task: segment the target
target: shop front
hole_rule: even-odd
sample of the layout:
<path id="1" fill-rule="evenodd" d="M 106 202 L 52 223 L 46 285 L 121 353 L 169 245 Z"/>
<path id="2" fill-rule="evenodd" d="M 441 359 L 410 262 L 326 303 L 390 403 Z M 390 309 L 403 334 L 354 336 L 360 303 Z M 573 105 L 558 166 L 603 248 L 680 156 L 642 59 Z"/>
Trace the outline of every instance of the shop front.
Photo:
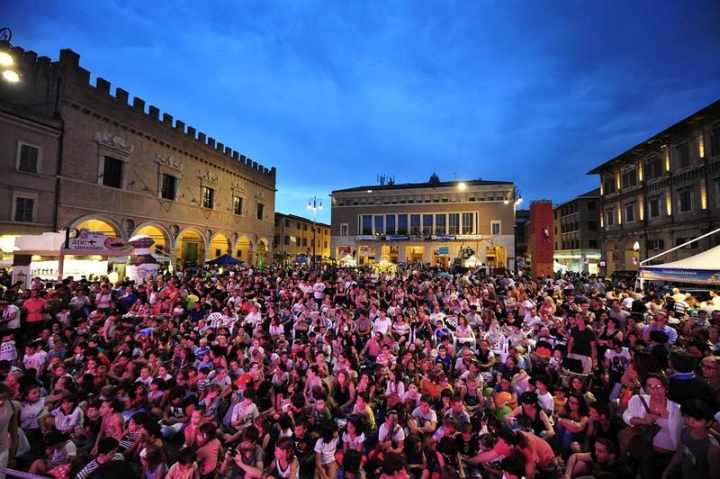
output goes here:
<path id="1" fill-rule="evenodd" d="M 114 278 L 120 279 L 125 277 L 126 267 L 131 250 L 126 243 L 118 238 L 108 236 L 101 232 L 82 230 L 72 237 L 65 232 L 51 233 L 44 233 L 40 235 L 21 235 L 3 238 L 2 244 L 3 256 L 12 256 L 12 274 L 15 279 L 23 282 L 27 285 L 32 278 L 38 277 L 44 280 L 56 280 L 71 277 L 78 279 L 83 277 L 90 278 L 110 275 Z"/>

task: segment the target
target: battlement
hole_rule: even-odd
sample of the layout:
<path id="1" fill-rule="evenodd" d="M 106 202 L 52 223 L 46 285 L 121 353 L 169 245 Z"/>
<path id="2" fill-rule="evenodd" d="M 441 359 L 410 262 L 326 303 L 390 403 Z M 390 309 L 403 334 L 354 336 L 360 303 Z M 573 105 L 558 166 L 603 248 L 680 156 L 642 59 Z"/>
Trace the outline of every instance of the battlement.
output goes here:
<path id="1" fill-rule="evenodd" d="M 276 167 L 268 168 L 256 162 L 200 131 L 182 121 L 174 119 L 171 114 L 164 112 L 160 115 L 160 109 L 153 105 L 149 105 L 146 111 L 146 102 L 141 98 L 133 96 L 131 103 L 129 91 L 116 87 L 113 95 L 111 82 L 98 76 L 93 86 L 90 82 L 90 72 L 80 66 L 80 55 L 69 49 L 60 50 L 59 62 L 51 64 L 50 59 L 46 57 L 37 57 L 36 52 L 25 52 L 21 47 L 13 47 L 13 56 L 22 59 L 24 69 L 30 67 L 35 71 L 42 69 L 50 73 L 52 67 L 57 67 L 63 78 L 63 82 L 71 82 L 74 87 L 88 88 L 94 93 L 106 99 L 110 99 L 142 116 L 148 121 L 166 128 L 169 132 L 191 140 L 215 154 L 219 154 L 230 160 L 240 163 L 243 167 L 273 179 L 273 183 L 276 176 Z"/>

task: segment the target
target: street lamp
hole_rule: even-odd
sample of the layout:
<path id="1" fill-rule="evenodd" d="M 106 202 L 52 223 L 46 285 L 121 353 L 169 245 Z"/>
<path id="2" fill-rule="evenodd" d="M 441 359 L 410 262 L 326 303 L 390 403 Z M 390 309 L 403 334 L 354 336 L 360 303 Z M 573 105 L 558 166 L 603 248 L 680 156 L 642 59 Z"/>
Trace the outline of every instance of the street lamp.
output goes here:
<path id="1" fill-rule="evenodd" d="M 6 28 L 0 28 L 0 70 L 2 71 L 1 75 L 3 79 L 9 83 L 17 83 L 20 81 L 20 77 L 16 69 L 15 61 L 9 50 L 10 42 L 12 38 L 12 33 L 10 29 L 5 27 Z"/>
<path id="2" fill-rule="evenodd" d="M 457 185 L 458 190 L 461 191 L 465 191 L 467 188 L 467 184 L 464 182 L 459 182 Z"/>
<path id="3" fill-rule="evenodd" d="M 317 212 L 323 209 L 322 201 L 317 198 L 317 196 L 313 196 L 310 200 L 307 205 L 307 209 L 311 210 L 313 214 L 313 267 L 316 263 L 316 241 L 317 219 Z"/>

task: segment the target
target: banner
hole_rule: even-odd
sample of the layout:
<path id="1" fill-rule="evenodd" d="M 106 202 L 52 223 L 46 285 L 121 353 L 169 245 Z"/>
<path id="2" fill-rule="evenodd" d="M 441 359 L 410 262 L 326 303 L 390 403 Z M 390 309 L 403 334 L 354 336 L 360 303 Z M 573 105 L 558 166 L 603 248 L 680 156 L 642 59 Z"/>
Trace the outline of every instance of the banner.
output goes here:
<path id="1" fill-rule="evenodd" d="M 74 252 L 86 252 L 90 254 L 116 253 L 119 250 L 127 249 L 129 244 L 118 238 L 109 237 L 102 233 L 86 231 L 82 230 L 77 237 L 68 239 L 68 246 L 66 250 Z"/>
<path id="2" fill-rule="evenodd" d="M 684 283 L 720 285 L 720 270 L 714 270 L 677 269 L 671 268 L 655 268 L 647 267 L 640 270 L 640 278 L 644 280 L 664 281 Z"/>

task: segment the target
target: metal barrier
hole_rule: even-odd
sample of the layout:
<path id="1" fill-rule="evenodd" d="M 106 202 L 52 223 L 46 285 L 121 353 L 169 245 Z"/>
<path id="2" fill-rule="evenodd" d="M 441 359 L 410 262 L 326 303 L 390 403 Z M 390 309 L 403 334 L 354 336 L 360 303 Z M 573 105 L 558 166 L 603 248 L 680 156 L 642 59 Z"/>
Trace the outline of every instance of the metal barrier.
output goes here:
<path id="1" fill-rule="evenodd" d="M 22 479 L 47 479 L 47 476 L 42 476 L 9 468 L 0 468 L 0 475 L 4 474 L 9 477 L 14 477 Z"/>

